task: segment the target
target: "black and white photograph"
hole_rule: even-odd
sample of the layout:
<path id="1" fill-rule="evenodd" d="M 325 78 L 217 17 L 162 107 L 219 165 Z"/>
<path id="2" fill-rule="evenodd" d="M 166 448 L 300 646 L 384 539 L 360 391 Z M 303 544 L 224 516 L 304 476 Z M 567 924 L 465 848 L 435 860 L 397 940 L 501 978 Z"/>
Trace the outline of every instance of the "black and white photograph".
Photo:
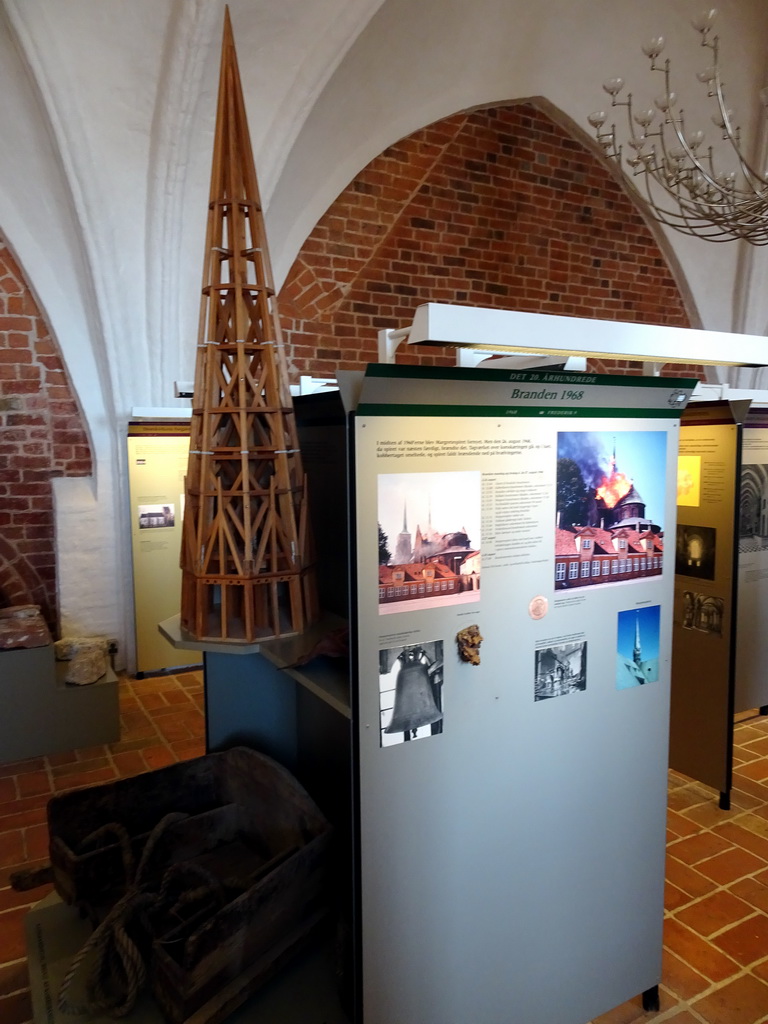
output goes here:
<path id="1" fill-rule="evenodd" d="M 723 598 L 690 591 L 683 591 L 683 628 L 695 630 L 716 635 L 722 636 L 724 609 L 724 602 Z"/>
<path id="2" fill-rule="evenodd" d="M 762 464 L 742 464 L 739 506 L 739 553 L 768 550 L 768 465 Z"/>
<path id="3" fill-rule="evenodd" d="M 587 668 L 587 641 L 556 644 L 535 651 L 535 679 L 534 700 L 538 701 L 586 690 Z"/>
<path id="4" fill-rule="evenodd" d="M 714 580 L 715 576 L 716 536 L 716 529 L 712 527 L 677 524 L 675 572 L 678 575 Z"/>
<path id="5" fill-rule="evenodd" d="M 386 747 L 439 735 L 443 730 L 443 640 L 439 640 L 379 650 L 380 734 L 380 747 Z"/>
<path id="6" fill-rule="evenodd" d="M 173 504 L 142 504 L 137 506 L 138 522 L 139 529 L 162 528 L 167 528 L 175 526 L 175 508 Z"/>

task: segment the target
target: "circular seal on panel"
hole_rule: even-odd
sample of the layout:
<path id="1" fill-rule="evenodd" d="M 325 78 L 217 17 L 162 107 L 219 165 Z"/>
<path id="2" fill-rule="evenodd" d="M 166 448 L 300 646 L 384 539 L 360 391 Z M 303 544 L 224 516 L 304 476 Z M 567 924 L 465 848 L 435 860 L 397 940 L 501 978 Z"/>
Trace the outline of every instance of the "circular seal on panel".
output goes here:
<path id="1" fill-rule="evenodd" d="M 542 618 L 548 613 L 548 601 L 546 597 L 540 595 L 533 598 L 530 602 L 528 608 L 529 614 L 532 619 L 537 620 Z"/>

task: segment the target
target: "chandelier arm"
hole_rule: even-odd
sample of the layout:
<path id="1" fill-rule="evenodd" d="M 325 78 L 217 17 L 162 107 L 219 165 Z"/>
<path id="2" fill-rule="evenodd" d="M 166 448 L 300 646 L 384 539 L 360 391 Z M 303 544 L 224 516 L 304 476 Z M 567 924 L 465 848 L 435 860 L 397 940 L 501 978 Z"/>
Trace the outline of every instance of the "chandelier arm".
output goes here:
<path id="1" fill-rule="evenodd" d="M 632 93 L 629 92 L 625 101 L 617 101 L 615 95 L 612 99 L 612 106 L 617 107 L 622 106 L 626 108 L 626 115 L 629 133 L 631 139 L 636 138 L 632 120 L 633 109 L 632 106 Z"/>
<path id="2" fill-rule="evenodd" d="M 690 145 L 685 135 L 683 111 L 681 110 L 680 118 L 669 117 L 665 119 L 665 124 L 669 124 L 674 132 L 677 141 L 692 165 L 690 169 L 700 173 L 711 186 L 720 190 L 719 186 L 712 170 L 708 171 L 695 151 Z M 669 158 L 665 145 L 665 157 Z M 711 168 L 711 147 L 709 151 Z"/>
<path id="3" fill-rule="evenodd" d="M 703 217 L 706 210 L 712 221 L 724 227 L 728 226 L 727 213 L 737 214 L 754 203 L 755 199 L 762 199 L 767 183 L 749 165 L 739 150 L 739 139 L 731 124 L 717 62 L 717 38 L 713 42 L 704 44 L 713 48 L 715 60 L 714 95 L 717 100 L 724 131 L 724 140 L 729 142 L 736 154 L 746 183 L 751 191 L 735 189 L 733 185 L 723 184 L 714 167 L 711 146 L 708 151 L 709 171 L 691 147 L 685 135 L 683 111 L 678 118 L 668 112 L 661 124 L 658 134 L 662 152 L 662 164 L 649 169 L 657 183 L 684 208 L 695 210 L 697 218 Z M 700 174 L 717 196 L 711 198 L 694 196 L 686 182 L 686 178 L 692 185 L 694 172 Z M 667 124 L 671 128 L 689 163 L 689 167 L 672 155 L 664 128 Z M 669 70 L 670 62 L 665 61 L 665 89 L 668 111 L 672 110 Z M 667 186 L 670 174 L 674 179 L 676 189 Z M 687 196 L 680 191 L 681 185 L 689 190 Z M 763 187 L 755 187 L 755 180 Z"/>
<path id="4" fill-rule="evenodd" d="M 731 123 L 730 111 L 727 106 L 723 85 L 720 73 L 719 56 L 719 40 L 716 35 L 709 46 L 713 49 L 714 87 L 714 95 L 716 99 L 725 134 L 722 138 L 729 143 L 739 162 L 740 169 L 746 183 L 756 198 L 765 198 L 764 192 L 768 186 L 768 179 L 757 171 L 746 158 L 740 149 L 740 143 L 739 128 L 734 129 Z M 747 190 L 737 190 L 738 193 L 743 193 Z M 753 196 L 747 196 L 749 202 Z"/>
<path id="5" fill-rule="evenodd" d="M 635 170 L 635 176 L 642 174 L 645 181 L 645 195 L 631 182 L 634 191 L 642 200 L 650 205 L 659 221 L 684 233 L 714 240 L 721 240 L 715 233 L 734 229 L 726 214 L 713 205 L 708 203 L 702 210 L 702 205 L 681 192 L 681 183 L 673 188 L 651 167 Z M 650 186 L 650 177 L 678 206 L 679 210 L 670 210 L 659 205 Z M 747 229 L 739 229 L 735 236 L 740 237 L 755 233 Z"/>
<path id="6" fill-rule="evenodd" d="M 691 227 L 691 219 L 686 208 L 682 203 L 679 193 L 668 186 L 664 180 L 658 177 L 651 171 L 651 176 L 656 183 L 671 199 L 677 203 L 679 210 L 670 210 L 658 205 L 655 197 L 651 188 L 649 174 L 639 169 L 635 174 L 642 174 L 645 182 L 645 195 L 631 182 L 634 190 L 644 203 L 648 203 L 654 211 L 658 219 L 663 223 L 678 230 L 683 230 L 687 226 L 686 233 L 693 234 L 699 233 Z"/>
<path id="7" fill-rule="evenodd" d="M 667 109 L 661 122 L 658 133 L 663 155 L 662 159 L 665 166 L 658 168 L 655 176 L 657 181 L 664 186 L 660 175 L 667 169 L 676 168 L 676 173 L 679 179 L 681 171 L 677 161 L 672 158 L 667 142 L 666 134 L 664 130 L 665 125 L 669 125 L 675 134 L 677 141 L 692 164 L 694 170 L 702 175 L 708 184 L 720 194 L 724 191 L 717 179 L 711 159 L 712 150 L 709 148 L 710 166 L 709 172 L 705 167 L 690 146 L 684 134 L 684 124 L 682 113 L 679 119 L 672 114 L 674 95 L 670 87 L 670 60 L 666 59 L 663 69 L 652 65 L 652 70 L 658 70 L 663 71 L 665 80 L 665 100 L 667 104 Z M 707 42 L 702 45 L 712 46 Z"/>
<path id="8" fill-rule="evenodd" d="M 668 164 L 672 163 L 666 144 L 664 129 L 665 124 L 670 125 L 675 134 L 677 141 L 690 161 L 693 167 L 688 170 L 701 174 L 709 186 L 722 196 L 724 191 L 715 171 L 712 158 L 712 147 L 708 149 L 709 171 L 689 144 L 684 131 L 683 111 L 679 120 L 672 114 L 667 113 L 660 128 L 660 134 L 664 157 Z M 715 77 L 717 88 L 717 93 L 723 118 L 727 117 L 717 63 L 717 36 L 712 43 L 706 41 L 706 35 L 701 44 L 713 49 L 715 66 Z M 670 86 L 670 61 L 666 60 L 664 69 L 666 98 L 669 102 L 673 95 Z M 672 111 L 672 105 L 670 101 L 668 110 Z"/>
<path id="9" fill-rule="evenodd" d="M 633 97 L 631 91 L 627 96 L 626 104 L 627 108 L 627 119 L 629 128 L 630 138 L 633 142 L 639 141 L 643 138 L 645 133 L 638 135 L 635 130 L 633 119 L 633 108 L 632 103 Z"/>
<path id="10" fill-rule="evenodd" d="M 611 98 L 611 107 L 624 107 L 626 110 L 626 115 L 630 141 L 636 142 L 645 137 L 645 133 L 638 135 L 635 130 L 633 122 L 633 98 L 632 93 L 628 93 L 626 100 L 621 101 L 617 100 L 615 94 Z M 610 134 L 613 151 L 610 155 L 614 156 L 620 152 L 620 148 L 616 144 L 616 126 L 612 125 Z"/>
<path id="11" fill-rule="evenodd" d="M 723 234 L 718 225 L 704 221 L 698 218 L 694 221 L 682 213 L 677 213 L 653 205 L 655 217 L 659 222 L 681 233 L 694 237 L 700 237 L 712 241 L 726 241 L 731 240 L 728 236 Z"/>
<path id="12" fill-rule="evenodd" d="M 633 194 L 645 205 L 649 205 L 653 211 L 655 219 L 666 226 L 686 235 L 703 238 L 708 241 L 719 242 L 731 241 L 737 238 L 744 238 L 756 245 L 768 245 L 768 225 L 758 224 L 757 229 L 742 227 L 737 228 L 723 216 L 698 214 L 694 217 L 678 202 L 679 210 L 672 210 L 659 206 L 651 190 L 648 175 L 641 169 L 634 171 L 634 176 L 643 175 L 645 186 L 645 194 L 638 187 L 633 179 L 625 174 L 625 182 Z M 663 189 L 673 200 L 678 201 L 675 193 L 667 188 Z"/>
<path id="13" fill-rule="evenodd" d="M 744 178 L 750 189 L 749 193 L 745 190 L 739 190 L 739 194 L 744 196 L 743 202 L 750 203 L 755 199 L 764 201 L 768 197 L 766 193 L 768 189 L 768 179 L 755 170 L 752 165 L 747 162 L 745 158 L 739 154 L 740 168 Z"/>
<path id="14" fill-rule="evenodd" d="M 750 204 L 755 198 L 765 200 L 768 187 L 768 178 L 758 172 L 743 154 L 739 148 L 739 140 L 729 131 L 723 140 L 728 142 L 735 153 L 743 179 L 749 189 L 735 189 L 735 195 Z"/>
<path id="15" fill-rule="evenodd" d="M 687 188 L 685 181 L 679 178 L 671 182 L 666 179 L 663 168 L 653 162 L 656 156 L 650 156 L 643 163 L 642 167 L 634 171 L 635 176 L 644 175 L 647 197 L 635 189 L 644 201 L 648 203 L 659 216 L 663 223 L 680 228 L 681 221 L 690 226 L 693 219 L 703 227 L 691 232 L 708 238 L 709 234 L 704 232 L 703 225 L 710 223 L 716 225 L 720 230 L 733 231 L 735 237 L 746 237 L 765 232 L 768 226 L 761 226 L 760 218 L 753 216 L 744 226 L 733 222 L 734 204 L 718 188 L 719 202 L 712 199 L 698 198 L 682 191 Z M 650 185 L 651 178 L 678 206 L 679 212 L 671 211 L 659 206 Z"/>
<path id="16" fill-rule="evenodd" d="M 723 190 L 713 173 L 706 169 L 689 145 L 684 133 L 684 122 L 682 117 L 667 116 L 659 133 L 662 155 L 662 163 L 653 169 L 654 180 L 682 207 L 689 206 L 697 211 L 701 208 L 703 197 L 698 197 L 693 194 L 694 181 L 693 174 L 697 172 L 718 196 L 723 197 Z M 685 155 L 690 160 L 691 166 L 685 167 L 681 159 L 677 159 L 672 155 L 663 125 L 669 125 Z M 711 201 L 706 201 L 706 207 L 711 208 Z M 681 188 L 686 188 L 687 195 L 682 192 Z"/>
<path id="17" fill-rule="evenodd" d="M 707 160 L 710 170 L 710 174 L 714 180 L 716 173 L 714 165 L 714 158 L 713 147 L 709 145 L 707 153 Z"/>
<path id="18" fill-rule="evenodd" d="M 634 113 L 632 93 L 622 102 L 616 98 L 623 85 L 621 78 L 610 79 L 602 88 L 611 95 L 611 106 L 625 106 L 628 129 L 627 143 L 634 152 L 625 158 L 629 169 L 624 175 L 628 190 L 664 225 L 684 234 L 718 242 L 741 239 L 756 245 L 768 245 L 768 175 L 761 174 L 741 152 L 741 131 L 728 108 L 720 70 L 718 36 L 710 34 L 714 11 L 707 11 L 694 26 L 701 34 L 701 45 L 712 52 L 711 65 L 698 76 L 716 105 L 717 114 L 712 121 L 721 128 L 723 142 L 731 146 L 737 161 L 737 170 L 721 174 L 716 167 L 714 149 L 710 146 L 704 154 L 698 151 L 704 134 L 698 131 L 687 137 L 684 111 L 675 112 L 676 98 L 671 88 L 671 63 L 669 59 L 659 66 L 655 61 L 663 45 L 663 39 L 654 40 L 644 51 L 651 58 L 651 70 L 664 73 L 664 97 L 655 102 L 661 113 L 658 130 L 648 131 L 654 119 L 652 111 Z M 624 159 L 615 124 L 606 132 L 600 130 L 606 116 L 600 112 L 590 117 L 605 155 L 623 169 Z M 639 175 L 644 179 L 642 189 L 636 180 Z"/>

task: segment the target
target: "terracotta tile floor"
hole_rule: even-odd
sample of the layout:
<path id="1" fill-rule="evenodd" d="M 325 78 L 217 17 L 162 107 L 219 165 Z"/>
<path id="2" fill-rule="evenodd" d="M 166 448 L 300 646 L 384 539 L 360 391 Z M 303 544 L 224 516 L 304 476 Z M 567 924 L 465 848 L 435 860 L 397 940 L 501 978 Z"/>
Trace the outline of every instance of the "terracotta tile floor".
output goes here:
<path id="1" fill-rule="evenodd" d="M 634 1024 L 643 1020 L 675 1024 L 761 1024 L 768 1021 L 768 719 L 749 712 L 740 716 L 735 733 L 732 811 L 720 811 L 714 791 L 672 771 L 669 776 L 665 938 L 659 1014 L 644 1014 L 640 996 L 595 1019 L 594 1024 Z"/>
<path id="2" fill-rule="evenodd" d="M 9 886 L 9 874 L 18 868 L 47 862 L 46 803 L 51 795 L 147 771 L 204 753 L 204 731 L 202 671 L 137 680 L 123 677 L 120 682 L 121 739 L 118 743 L 0 765 L 0 1024 L 21 1024 L 32 1019 L 28 982 L 22 921 L 29 906 L 48 894 L 52 886 L 44 886 L 25 893 L 15 893 Z"/>
<path id="3" fill-rule="evenodd" d="M 660 1013 L 644 1014 L 639 996 L 596 1019 L 595 1024 L 633 1024 L 644 1020 L 672 1024 L 768 1024 L 768 718 L 745 714 L 737 724 L 731 812 L 720 811 L 714 791 L 670 771 L 664 965 Z M 46 802 L 50 794 L 126 776 L 203 753 L 202 675 L 197 671 L 178 675 L 121 681 L 122 738 L 119 743 L 0 766 L 0 1024 L 23 1024 L 31 1020 L 22 920 L 29 906 L 47 894 L 50 886 L 16 894 L 7 883 L 12 870 L 47 860 Z"/>

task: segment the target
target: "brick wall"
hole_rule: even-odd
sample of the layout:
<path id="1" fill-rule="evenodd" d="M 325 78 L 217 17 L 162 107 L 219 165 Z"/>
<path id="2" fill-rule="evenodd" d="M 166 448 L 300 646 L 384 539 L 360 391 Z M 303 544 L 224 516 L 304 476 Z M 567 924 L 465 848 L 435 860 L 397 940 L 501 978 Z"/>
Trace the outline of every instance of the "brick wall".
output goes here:
<path id="1" fill-rule="evenodd" d="M 409 324 L 416 306 L 427 301 L 451 302 L 545 313 L 690 327 L 681 295 L 662 254 L 641 217 L 617 184 L 590 152 L 532 105 L 523 104 L 456 115 L 414 133 L 386 150 L 358 174 L 327 211 L 304 244 L 278 297 L 293 372 L 332 377 L 337 368 L 355 369 L 377 359 L 377 330 Z M 436 349 L 420 349 L 418 354 L 398 355 L 398 362 L 453 363 L 455 358 Z M 640 372 L 640 366 L 604 361 L 594 368 L 614 372 Z"/>
<path id="2" fill-rule="evenodd" d="M 13 256 L 0 239 L 0 605 L 31 603 L 40 605 L 51 628 L 56 629 L 55 544 L 51 477 L 66 475 L 88 475 L 92 472 L 91 453 L 82 418 L 56 345 Z"/>
<path id="3" fill-rule="evenodd" d="M 684 326 L 690 325 L 680 293 L 652 236 L 626 196 L 591 153 L 532 105 L 516 105 L 455 115 L 414 133 L 386 150 L 358 174 L 321 219 L 299 253 L 279 296 L 292 374 L 333 375 L 338 368 L 359 368 L 376 359 L 377 330 L 408 324 L 417 305 L 427 301 L 454 302 L 549 313 Z M 91 456 L 83 421 L 55 344 L 11 254 L 0 239 L 0 603 L 39 603 L 53 626 L 57 615 L 51 476 L 91 474 Z M 399 356 L 399 360 L 451 364 L 454 357 L 431 348 Z M 595 369 L 638 373 L 640 367 L 602 361 Z"/>

